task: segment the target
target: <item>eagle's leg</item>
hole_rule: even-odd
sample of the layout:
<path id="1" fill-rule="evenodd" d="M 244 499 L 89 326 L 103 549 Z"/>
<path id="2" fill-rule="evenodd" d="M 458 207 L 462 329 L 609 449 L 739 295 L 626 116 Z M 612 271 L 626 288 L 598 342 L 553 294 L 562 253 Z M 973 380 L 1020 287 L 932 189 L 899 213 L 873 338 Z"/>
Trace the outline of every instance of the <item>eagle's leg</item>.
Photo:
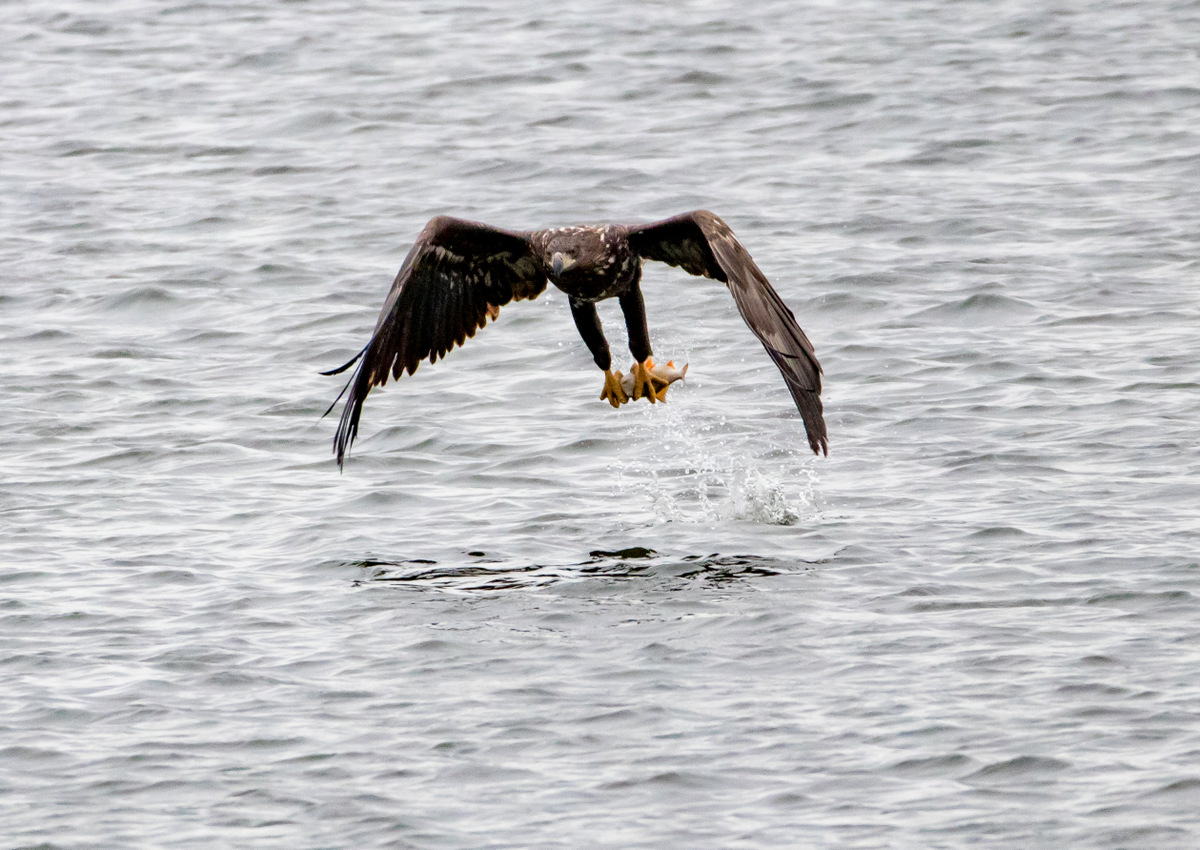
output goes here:
<path id="1" fill-rule="evenodd" d="M 603 332 L 599 316 L 594 303 L 571 298 L 570 303 L 573 318 L 581 336 L 591 352 L 598 367 L 605 371 L 605 383 L 600 398 L 608 401 L 615 409 L 629 400 L 621 385 L 621 376 L 619 372 L 614 374 L 611 369 L 611 353 Z"/>
<path id="2" fill-rule="evenodd" d="M 631 370 L 633 377 L 632 398 L 636 400 L 645 396 L 649 402 L 654 403 L 665 396 L 665 391 L 660 395 L 656 388 L 650 370 L 653 366 L 648 326 L 644 303 L 639 283 L 636 279 L 628 290 L 619 297 L 619 302 L 626 321 L 630 349 L 636 361 Z"/>

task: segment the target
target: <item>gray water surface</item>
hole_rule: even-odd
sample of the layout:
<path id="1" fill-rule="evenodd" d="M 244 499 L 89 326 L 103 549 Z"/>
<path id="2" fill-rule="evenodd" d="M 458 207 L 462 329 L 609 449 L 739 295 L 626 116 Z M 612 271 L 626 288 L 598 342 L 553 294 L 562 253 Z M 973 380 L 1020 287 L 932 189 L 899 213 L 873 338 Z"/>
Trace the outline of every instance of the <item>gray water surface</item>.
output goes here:
<path id="1" fill-rule="evenodd" d="M 1195 847 L 1200 841 L 1200 285 L 1200 3 L 1005 2 L 420 4 L 414 3 L 92 3 L 0 4 L 0 432 L 0 843 L 3 847 L 570 848 Z M 661 218 L 698 207 L 724 216 L 796 313 L 825 367 L 830 457 L 813 458 L 784 384 L 718 283 L 647 265 L 644 284 L 656 355 L 692 364 L 666 405 L 610 408 L 561 294 L 511 306 L 464 348 L 371 396 L 344 475 L 329 454 L 335 420 L 320 417 L 342 383 L 319 376 L 365 343 L 392 277 L 423 223 L 443 212 L 514 228 Z M 627 358 L 616 304 L 602 310 L 619 365 Z"/>

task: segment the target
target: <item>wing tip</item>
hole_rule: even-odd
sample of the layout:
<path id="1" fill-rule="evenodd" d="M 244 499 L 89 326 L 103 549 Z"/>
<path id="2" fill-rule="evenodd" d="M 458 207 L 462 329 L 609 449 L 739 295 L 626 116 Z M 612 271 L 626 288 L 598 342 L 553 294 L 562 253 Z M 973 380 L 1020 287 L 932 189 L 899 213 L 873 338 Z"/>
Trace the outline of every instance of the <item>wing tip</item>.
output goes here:
<path id="1" fill-rule="evenodd" d="M 350 449 L 357 435 L 364 400 L 372 387 L 365 371 L 366 359 L 363 359 L 355 372 L 326 412 L 327 416 L 344 394 L 345 402 L 333 440 L 333 452 L 336 456 L 339 471 L 344 471 L 344 464 L 350 453 Z M 366 349 L 355 358 L 362 357 Z"/>
<path id="2" fill-rule="evenodd" d="M 336 456 L 336 461 L 340 472 L 344 472 L 344 464 L 350 453 L 350 449 L 357 435 L 359 422 L 363 401 L 352 394 L 347 400 L 337 429 L 334 436 L 333 447 L 333 452 Z"/>
<path id="3" fill-rule="evenodd" d="M 809 397 L 802 399 L 796 399 L 798 408 L 804 425 L 808 443 L 814 455 L 828 457 L 828 436 L 821 403 L 819 396 L 814 393 L 805 394 Z"/>
<path id="4" fill-rule="evenodd" d="M 345 371 L 355 364 L 359 359 L 363 357 L 369 347 L 370 343 L 363 348 L 344 364 L 328 371 L 320 371 L 319 374 L 323 376 L 331 376 L 339 374 Z"/>

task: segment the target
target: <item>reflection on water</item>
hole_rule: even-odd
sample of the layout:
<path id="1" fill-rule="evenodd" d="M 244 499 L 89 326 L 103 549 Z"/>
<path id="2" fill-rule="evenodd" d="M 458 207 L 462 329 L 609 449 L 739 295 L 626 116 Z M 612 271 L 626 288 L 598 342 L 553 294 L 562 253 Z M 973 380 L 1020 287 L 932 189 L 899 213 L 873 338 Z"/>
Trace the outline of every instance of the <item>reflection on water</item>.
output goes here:
<path id="1" fill-rule="evenodd" d="M 514 565 L 491 560 L 482 552 L 468 553 L 479 560 L 468 564 L 446 565 L 424 559 L 393 562 L 372 560 L 352 563 L 366 573 L 366 577 L 355 581 L 355 587 L 378 583 L 391 583 L 408 588 L 469 592 L 505 590 L 543 586 L 559 582 L 582 581 L 598 577 L 609 579 L 697 580 L 715 583 L 735 581 L 741 578 L 774 576 L 807 566 L 753 555 L 727 556 L 716 554 L 664 558 L 654 551 L 641 547 L 633 547 L 624 550 L 592 552 L 588 560 L 573 564 L 537 565 Z"/>

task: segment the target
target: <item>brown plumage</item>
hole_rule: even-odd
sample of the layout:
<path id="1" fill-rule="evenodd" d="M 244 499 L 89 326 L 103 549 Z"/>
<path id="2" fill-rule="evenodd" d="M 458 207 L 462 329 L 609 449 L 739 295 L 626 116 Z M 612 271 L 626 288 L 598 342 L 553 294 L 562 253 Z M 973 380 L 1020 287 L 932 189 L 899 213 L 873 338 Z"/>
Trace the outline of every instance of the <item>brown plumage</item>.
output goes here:
<path id="1" fill-rule="evenodd" d="M 651 351 L 640 286 L 642 260 L 656 260 L 726 283 L 742 316 L 780 370 L 803 419 L 813 453 L 827 453 L 828 442 L 820 398 L 821 370 L 812 346 L 791 313 L 728 226 L 716 214 L 699 210 L 647 225 L 578 226 L 526 232 L 509 231 L 446 216 L 437 216 L 428 223 L 408 254 L 385 301 L 371 340 L 352 360 L 325 375 L 341 373 L 360 360 L 359 366 L 329 410 L 348 392 L 333 444 L 340 467 L 357 434 L 363 401 L 371 388 L 416 370 L 422 359 L 434 362 L 472 335 L 510 301 L 537 298 L 550 280 L 568 296 L 575 322 L 597 365 L 608 373 L 612 359 L 594 306 L 597 301 L 618 296 L 628 326 L 631 351 L 638 362 L 648 361 Z"/>

